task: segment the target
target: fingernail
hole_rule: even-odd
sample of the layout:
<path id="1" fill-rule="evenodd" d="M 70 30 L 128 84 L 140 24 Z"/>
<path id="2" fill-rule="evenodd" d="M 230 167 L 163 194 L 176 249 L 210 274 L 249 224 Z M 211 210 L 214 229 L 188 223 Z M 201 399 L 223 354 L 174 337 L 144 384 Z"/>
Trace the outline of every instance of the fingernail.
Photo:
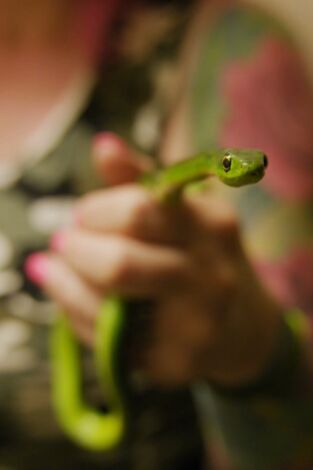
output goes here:
<path id="1" fill-rule="evenodd" d="M 28 256 L 25 262 L 24 267 L 24 271 L 27 277 L 34 283 L 41 286 L 45 283 L 47 275 L 48 256 L 44 254 L 39 252 Z"/>
<path id="2" fill-rule="evenodd" d="M 50 241 L 50 248 L 54 251 L 61 253 L 64 249 L 65 245 L 65 240 L 66 236 L 64 232 L 60 231 L 58 232 L 56 232 L 52 237 Z"/>
<path id="3" fill-rule="evenodd" d="M 105 154 L 114 153 L 120 151 L 124 149 L 124 145 L 121 139 L 113 133 L 109 132 L 101 132 L 96 135 L 93 140 L 92 146 L 93 148 L 93 152 L 99 154 Z"/>

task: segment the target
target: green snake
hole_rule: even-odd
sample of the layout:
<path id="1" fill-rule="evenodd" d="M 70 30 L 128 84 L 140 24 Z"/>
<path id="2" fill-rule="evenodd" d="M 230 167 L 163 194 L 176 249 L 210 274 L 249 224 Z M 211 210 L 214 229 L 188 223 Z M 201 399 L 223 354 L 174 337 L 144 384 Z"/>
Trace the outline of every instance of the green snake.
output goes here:
<path id="1" fill-rule="evenodd" d="M 86 403 L 82 389 L 82 377 L 80 349 L 64 313 L 60 314 L 53 331 L 51 344 L 52 364 L 52 390 L 54 407 L 60 424 L 67 435 L 79 445 L 90 450 L 99 451 L 110 450 L 120 443 L 126 435 L 129 419 L 129 401 L 128 396 L 130 392 L 129 380 L 123 357 L 123 349 L 127 320 L 125 300 L 113 296 L 106 299 L 102 306 L 98 316 L 94 349 L 97 373 L 103 388 L 109 412 L 101 412 Z M 174 196 L 179 202 L 179 195 L 189 184 L 200 182 L 209 177 L 214 176 L 227 185 L 236 187 L 257 182 L 263 177 L 267 163 L 267 158 L 262 151 L 254 150 L 231 149 L 221 149 L 206 153 L 202 153 L 173 165 L 145 175 L 138 182 L 152 192 L 161 203 L 167 203 Z"/>

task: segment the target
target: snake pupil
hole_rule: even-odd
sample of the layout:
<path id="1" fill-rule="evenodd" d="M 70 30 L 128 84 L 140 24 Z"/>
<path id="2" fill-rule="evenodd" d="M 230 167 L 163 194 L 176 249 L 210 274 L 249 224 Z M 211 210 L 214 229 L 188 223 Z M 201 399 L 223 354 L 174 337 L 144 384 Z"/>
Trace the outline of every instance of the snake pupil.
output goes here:
<path id="1" fill-rule="evenodd" d="M 265 168 L 267 168 L 268 164 L 268 159 L 266 155 L 264 155 L 263 160 L 264 169 Z"/>
<path id="2" fill-rule="evenodd" d="M 231 156 L 229 154 L 225 154 L 225 155 L 222 162 L 223 166 L 225 172 L 228 172 L 231 168 Z"/>

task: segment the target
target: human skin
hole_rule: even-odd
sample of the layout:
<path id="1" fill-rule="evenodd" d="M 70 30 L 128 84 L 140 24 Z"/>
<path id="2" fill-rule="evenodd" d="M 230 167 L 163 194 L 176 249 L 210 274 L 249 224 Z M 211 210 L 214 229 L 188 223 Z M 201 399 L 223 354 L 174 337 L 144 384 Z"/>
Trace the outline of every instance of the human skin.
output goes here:
<path id="1" fill-rule="evenodd" d="M 94 149 L 95 164 L 110 188 L 87 195 L 78 202 L 75 213 L 75 225 L 65 232 L 56 234 L 52 241 L 50 253 L 37 257 L 37 282 L 65 309 L 78 336 L 85 344 L 92 345 L 95 320 L 103 298 L 113 292 L 119 295 L 154 299 L 156 308 L 153 314 L 152 327 L 144 347 L 139 348 L 133 362 L 133 367 L 142 369 L 151 381 L 159 385 L 174 386 L 202 379 L 226 386 L 242 385 L 259 378 L 270 359 L 280 331 L 281 306 L 277 304 L 258 280 L 242 248 L 236 216 L 229 207 L 209 193 L 185 196 L 175 211 L 158 204 L 151 195 L 136 183 L 138 175 L 151 168 L 151 160 L 137 154 L 116 136 L 105 134 L 96 139 Z M 188 141 L 180 137 L 188 135 L 183 117 L 185 105 L 182 101 L 173 116 L 162 149 L 163 160 L 167 161 L 188 153 Z"/>
<path id="2" fill-rule="evenodd" d="M 83 107 L 88 93 L 93 85 L 95 70 L 99 61 L 103 59 L 112 47 L 107 40 L 119 8 L 119 0 L 35 0 L 20 2 L 16 0 L 0 0 L 0 102 L 2 111 L 0 117 L 0 164 L 5 175 L 14 179 L 19 173 L 22 167 L 50 152 Z M 55 110 L 62 106 L 61 118 L 56 117 Z M 76 89 L 79 90 L 73 99 L 68 99 Z M 42 144 L 38 145 L 38 138 Z"/>
<path id="3" fill-rule="evenodd" d="M 17 0 L 6 0 L 1 2 L 0 9 L 0 40 L 12 46 L 19 46 L 32 43 L 38 44 L 38 42 L 55 40 L 56 38 L 63 39 L 63 34 L 65 33 L 67 24 L 73 4 L 73 0 L 32 0 L 27 2 L 27 6 L 23 10 L 23 14 L 21 14 L 21 3 Z"/>
<path id="4" fill-rule="evenodd" d="M 210 380 L 224 386 L 237 386 L 254 380 L 261 374 L 274 347 L 279 331 L 280 308 L 259 283 L 242 249 L 236 219 L 231 210 L 210 194 L 184 196 L 181 204 L 173 210 L 157 203 L 149 193 L 134 182 L 142 171 L 150 165 L 143 156 L 139 156 L 114 135 L 106 134 L 98 138 L 94 147 L 96 165 L 112 187 L 86 195 L 78 202 L 75 212 L 76 222 L 72 228 L 55 236 L 52 241 L 52 252 L 41 257 L 41 286 L 65 309 L 78 336 L 90 346 L 93 341 L 95 320 L 103 297 L 112 292 L 129 297 L 154 299 L 156 307 L 153 316 L 153 326 L 144 348 L 137 352 L 133 366 L 144 371 L 151 381 L 161 386 L 175 386 L 199 380 Z"/>

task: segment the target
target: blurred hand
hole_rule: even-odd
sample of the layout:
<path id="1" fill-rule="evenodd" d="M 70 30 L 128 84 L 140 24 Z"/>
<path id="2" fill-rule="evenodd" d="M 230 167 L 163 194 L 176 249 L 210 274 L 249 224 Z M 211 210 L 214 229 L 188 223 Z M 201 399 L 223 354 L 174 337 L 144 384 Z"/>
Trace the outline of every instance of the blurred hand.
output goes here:
<path id="1" fill-rule="evenodd" d="M 77 223 L 72 229 L 56 235 L 52 242 L 53 251 L 45 259 L 45 276 L 40 280 L 44 288 L 66 311 L 78 336 L 87 344 L 92 344 L 96 317 L 103 298 L 113 292 L 119 295 L 142 299 L 153 299 L 156 305 L 148 344 L 144 351 L 138 351 L 139 357 L 135 367 L 141 367 L 151 380 L 162 385 L 177 385 L 199 379 L 208 379 L 224 385 L 240 384 L 258 377 L 271 353 L 277 335 L 280 309 L 259 284 L 241 248 L 236 219 L 230 209 L 211 195 L 186 195 L 179 206 L 172 207 L 158 203 L 151 194 L 135 182 L 138 176 L 151 166 L 149 160 L 131 150 L 115 136 L 105 134 L 95 143 L 95 158 L 98 169 L 112 187 L 83 196 L 76 209 Z"/>

